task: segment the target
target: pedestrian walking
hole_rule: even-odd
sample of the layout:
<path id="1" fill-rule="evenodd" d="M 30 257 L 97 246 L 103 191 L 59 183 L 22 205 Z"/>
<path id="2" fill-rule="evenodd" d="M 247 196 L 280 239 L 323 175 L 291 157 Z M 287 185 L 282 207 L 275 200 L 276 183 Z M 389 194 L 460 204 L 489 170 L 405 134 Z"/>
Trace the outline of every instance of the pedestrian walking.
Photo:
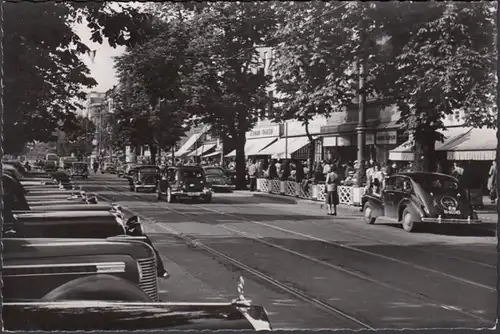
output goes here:
<path id="1" fill-rule="evenodd" d="M 295 178 L 296 182 L 302 182 L 302 181 L 304 178 L 304 168 L 300 160 L 297 160 L 296 163 L 296 169 Z"/>
<path id="2" fill-rule="evenodd" d="M 336 166 L 331 166 L 330 171 L 326 177 L 326 187 L 327 193 L 326 202 L 328 211 L 327 215 L 337 215 L 337 206 L 339 202 L 337 187 L 339 180 Z"/>
<path id="3" fill-rule="evenodd" d="M 93 166 L 94 173 L 97 174 L 97 171 L 99 167 L 99 163 L 96 161 L 94 161 Z"/>

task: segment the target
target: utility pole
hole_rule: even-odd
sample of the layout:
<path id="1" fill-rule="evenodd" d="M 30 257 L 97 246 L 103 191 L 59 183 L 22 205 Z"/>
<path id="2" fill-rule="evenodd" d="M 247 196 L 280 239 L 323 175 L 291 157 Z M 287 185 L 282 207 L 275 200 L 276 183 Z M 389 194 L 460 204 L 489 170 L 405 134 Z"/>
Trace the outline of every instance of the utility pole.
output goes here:
<path id="1" fill-rule="evenodd" d="M 365 172 L 364 167 L 364 155 L 365 141 L 366 121 L 365 123 L 366 107 L 365 81 L 366 73 L 366 53 L 364 49 L 365 45 L 366 35 L 363 27 L 361 27 L 360 38 L 360 49 L 358 53 L 358 58 L 357 65 L 359 85 L 358 90 L 358 124 L 356 129 L 357 135 L 357 149 L 358 173 L 356 183 L 356 187 L 362 187 Z"/>

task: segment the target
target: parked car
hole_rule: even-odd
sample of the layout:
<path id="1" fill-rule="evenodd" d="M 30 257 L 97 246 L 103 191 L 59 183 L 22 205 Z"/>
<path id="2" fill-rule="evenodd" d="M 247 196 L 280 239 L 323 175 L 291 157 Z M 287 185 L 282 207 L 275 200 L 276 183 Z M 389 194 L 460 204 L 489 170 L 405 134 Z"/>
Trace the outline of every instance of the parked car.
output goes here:
<path id="1" fill-rule="evenodd" d="M 127 172 L 127 167 L 126 165 L 122 165 L 118 167 L 117 168 L 116 173 L 119 178 L 122 177 L 124 177 Z"/>
<path id="2" fill-rule="evenodd" d="M 55 161 L 45 161 L 44 164 L 44 170 L 47 172 L 51 172 L 56 171 L 58 167 Z"/>
<path id="3" fill-rule="evenodd" d="M 228 172 L 224 169 L 220 167 L 210 166 L 207 167 L 203 167 L 206 177 L 207 182 L 209 183 L 214 192 L 217 191 L 231 191 L 235 189 L 235 185 L 234 185 Z"/>
<path id="4" fill-rule="evenodd" d="M 152 248 L 146 243 L 136 238 L 118 237 L 103 239 L 68 239 L 46 238 L 13 238 L 6 235 L 3 239 L 3 266 L 2 270 L 3 290 L 3 302 L 11 302 L 27 300 L 45 302 L 67 300 L 96 300 L 149 302 L 158 301 L 158 284 L 156 272 L 156 256 Z"/>
<path id="5" fill-rule="evenodd" d="M 137 192 L 143 189 L 149 189 L 153 192 L 156 192 L 157 188 L 157 183 L 159 178 L 160 172 L 160 167 L 153 165 L 139 165 L 141 166 L 136 166 L 133 173 L 129 179 L 130 190 Z"/>
<path id="6" fill-rule="evenodd" d="M 206 179 L 204 171 L 202 167 L 194 166 L 176 166 L 174 167 L 168 167 L 162 170 L 158 186 L 158 199 L 161 199 L 165 195 L 168 203 L 179 201 L 185 199 L 194 199 L 201 200 L 207 203 L 212 202 L 212 190 Z"/>
<path id="7" fill-rule="evenodd" d="M 153 303 L 143 302 L 87 301 L 83 302 L 75 300 L 43 302 L 31 301 L 3 302 L 2 312 L 5 329 L 9 331 L 96 331 L 105 330 L 110 331 L 131 330 L 154 330 L 158 331 L 181 330 L 272 330 L 268 316 L 263 306 L 253 305 L 242 296 L 232 302 L 206 303 L 177 303 L 173 302 L 165 303 L 159 302 Z"/>
<path id="8" fill-rule="evenodd" d="M 102 174 L 107 173 L 113 174 L 116 173 L 116 166 L 114 164 L 110 163 L 104 163 L 101 168 L 101 172 Z"/>
<path id="9" fill-rule="evenodd" d="M 391 175 L 386 181 L 385 187 L 379 195 L 373 193 L 363 195 L 362 200 L 365 222 L 372 225 L 379 216 L 401 223 L 405 231 L 412 232 L 417 224 L 426 223 L 449 224 L 476 224 L 481 223 L 468 200 L 464 190 L 460 186 L 457 179 L 445 174 L 421 172 L 408 172 Z"/>
<path id="10" fill-rule="evenodd" d="M 87 179 L 89 175 L 89 171 L 88 164 L 83 162 L 73 162 L 70 170 L 70 174 L 71 178 L 80 177 Z"/>

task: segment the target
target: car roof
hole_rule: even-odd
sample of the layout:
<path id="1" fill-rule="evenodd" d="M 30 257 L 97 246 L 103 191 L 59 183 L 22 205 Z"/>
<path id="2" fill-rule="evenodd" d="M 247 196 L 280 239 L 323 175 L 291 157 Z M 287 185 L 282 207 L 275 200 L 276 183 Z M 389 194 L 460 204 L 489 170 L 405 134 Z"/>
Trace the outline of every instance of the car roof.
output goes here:
<path id="1" fill-rule="evenodd" d="M 172 166 L 168 168 L 177 169 L 188 169 L 199 170 L 204 168 L 200 166 L 199 166 Z"/>

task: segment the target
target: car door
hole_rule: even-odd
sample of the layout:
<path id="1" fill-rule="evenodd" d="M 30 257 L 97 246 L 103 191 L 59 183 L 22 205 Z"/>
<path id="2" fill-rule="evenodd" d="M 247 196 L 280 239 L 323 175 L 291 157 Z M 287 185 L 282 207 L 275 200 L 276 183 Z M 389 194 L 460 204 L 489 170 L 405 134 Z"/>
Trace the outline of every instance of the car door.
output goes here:
<path id="1" fill-rule="evenodd" d="M 394 193 L 392 197 L 392 200 L 394 204 L 393 210 L 393 218 L 398 218 L 398 214 L 399 204 L 402 200 L 409 197 L 411 193 L 411 184 L 410 180 L 406 177 L 402 176 L 398 176 L 395 178 L 394 187 Z"/>
<path id="2" fill-rule="evenodd" d="M 397 218 L 397 203 L 395 202 L 396 190 L 396 181 L 398 177 L 394 176 L 387 179 L 386 182 L 385 187 L 382 192 L 383 203 L 384 211 L 384 216 L 392 218 Z"/>
<path id="3" fill-rule="evenodd" d="M 169 168 L 167 172 L 167 179 L 165 191 L 166 191 L 166 188 L 171 187 L 171 188 L 175 188 L 176 186 L 176 177 L 178 170 L 179 169 L 173 168 Z"/>

